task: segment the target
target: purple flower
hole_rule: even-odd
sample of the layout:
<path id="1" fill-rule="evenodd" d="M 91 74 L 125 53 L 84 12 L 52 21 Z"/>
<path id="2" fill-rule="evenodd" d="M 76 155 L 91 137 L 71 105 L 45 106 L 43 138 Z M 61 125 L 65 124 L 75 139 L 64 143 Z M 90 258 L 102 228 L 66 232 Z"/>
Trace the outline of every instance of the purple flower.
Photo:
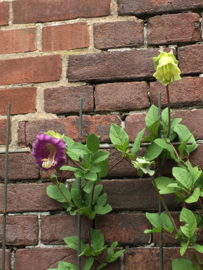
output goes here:
<path id="1" fill-rule="evenodd" d="M 42 170 L 57 169 L 61 167 L 67 163 L 67 161 L 65 153 L 65 148 L 66 144 L 64 140 L 54 137 L 51 136 L 44 133 L 41 133 L 37 135 L 37 139 L 34 144 L 33 146 L 33 150 L 32 154 L 35 158 L 37 163 Z"/>

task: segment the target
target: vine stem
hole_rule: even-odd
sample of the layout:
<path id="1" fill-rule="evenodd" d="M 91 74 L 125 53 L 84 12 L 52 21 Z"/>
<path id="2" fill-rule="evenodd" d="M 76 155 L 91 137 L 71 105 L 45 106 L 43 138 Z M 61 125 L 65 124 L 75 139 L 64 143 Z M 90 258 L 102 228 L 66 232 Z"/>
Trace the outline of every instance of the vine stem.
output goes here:
<path id="1" fill-rule="evenodd" d="M 89 171 L 85 169 L 79 165 L 79 164 L 69 157 L 69 158 L 74 164 L 75 165 L 80 169 L 86 172 Z"/>
<path id="2" fill-rule="evenodd" d="M 161 195 L 162 194 L 160 194 L 155 181 L 154 177 L 152 175 L 152 181 L 155 187 L 157 193 L 161 201 L 163 206 L 169 217 L 177 233 L 178 233 L 178 230 L 174 221 L 165 203 Z"/>
<path id="3" fill-rule="evenodd" d="M 168 110 L 168 123 L 169 121 L 168 132 L 167 136 L 169 139 L 171 126 L 171 121 L 170 106 L 170 101 L 169 92 L 169 88 L 167 84 L 166 88 L 167 96 Z"/>
<path id="4" fill-rule="evenodd" d="M 125 158 L 122 158 L 116 162 L 109 170 L 110 171 L 124 159 Z"/>

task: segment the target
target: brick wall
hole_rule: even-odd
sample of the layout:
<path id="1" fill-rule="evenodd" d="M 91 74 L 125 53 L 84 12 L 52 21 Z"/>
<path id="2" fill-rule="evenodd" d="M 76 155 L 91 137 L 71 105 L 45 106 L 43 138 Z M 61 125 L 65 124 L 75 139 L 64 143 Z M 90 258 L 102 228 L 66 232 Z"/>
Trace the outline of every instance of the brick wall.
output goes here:
<path id="1" fill-rule="evenodd" d="M 40 172 L 29 152 L 28 144 L 33 143 L 38 132 L 53 129 L 57 132 L 64 133 L 74 139 L 78 139 L 78 122 L 79 98 L 83 96 L 83 140 L 90 132 L 99 134 L 101 143 L 109 143 L 109 129 L 112 122 L 124 126 L 132 142 L 143 127 L 146 113 L 151 104 L 157 104 L 157 91 L 162 91 L 162 104 L 166 105 L 165 91 L 162 85 L 154 80 L 152 76 L 154 72 L 152 57 L 157 56 L 159 47 L 173 49 L 179 61 L 183 79 L 169 86 L 174 116 L 182 117 L 184 122 L 194 134 L 200 145 L 191 158 L 192 162 L 198 164 L 203 169 L 202 151 L 203 127 L 203 59 L 202 22 L 203 2 L 199 0 L 175 0 L 171 1 L 139 0 L 16 0 L 12 1 L 0 1 L 0 151 L 5 150 L 7 104 L 11 101 L 11 133 L 10 150 L 25 151 L 9 155 L 9 173 L 8 202 L 6 270 L 43 270 L 56 267 L 60 260 L 68 261 L 76 264 L 76 253 L 64 245 L 63 238 L 76 234 L 77 219 L 64 213 L 60 205 L 46 196 L 47 179 Z M 158 200 L 149 178 L 140 180 L 135 172 L 125 160 L 118 169 L 113 169 L 103 181 L 104 189 L 113 208 L 113 212 L 109 215 L 96 217 L 95 227 L 102 230 L 108 244 L 117 240 L 120 246 L 127 248 L 123 257 L 104 269 L 113 270 L 130 270 L 159 269 L 158 239 L 156 235 L 146 235 L 142 232 L 150 226 L 145 216 L 146 211 L 158 212 Z M 165 246 L 164 251 L 165 269 L 171 269 L 170 260 L 176 258 L 179 248 L 177 243 L 165 238 L 164 242 Z M 174 215 L 181 208 L 171 196 L 167 196 L 166 201 Z M 5 156 L 0 154 L 0 179 L 2 183 L 4 178 Z M 113 165 L 119 158 L 119 154 L 112 150 L 109 161 Z M 87 222 L 84 218 L 82 225 L 82 238 L 87 239 Z M 3 212 L 3 185 L 0 184 L 0 211 Z M 169 174 L 171 169 L 166 166 L 162 174 Z M 66 178 L 72 179 L 73 175 L 69 173 Z M 2 242 L 2 225 L 0 232 Z"/>

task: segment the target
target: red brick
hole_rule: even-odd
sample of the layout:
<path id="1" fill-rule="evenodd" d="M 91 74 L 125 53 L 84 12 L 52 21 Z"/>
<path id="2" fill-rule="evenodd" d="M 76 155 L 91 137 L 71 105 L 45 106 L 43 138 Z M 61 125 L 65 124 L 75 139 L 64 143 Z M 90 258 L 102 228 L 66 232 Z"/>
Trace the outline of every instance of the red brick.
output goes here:
<path id="1" fill-rule="evenodd" d="M 169 84 L 169 88 L 170 100 L 171 107 L 175 107 L 192 106 L 202 106 L 203 104 L 203 79 L 200 77 L 184 77 L 179 81 L 177 81 L 171 84 Z M 157 106 L 158 104 L 158 93 L 161 92 L 162 96 L 161 102 L 162 101 L 162 106 L 167 106 L 167 102 L 166 87 L 165 87 L 159 82 L 158 81 L 150 83 L 150 96 L 151 102 Z"/>
<path id="2" fill-rule="evenodd" d="M 114 48 L 127 47 L 131 47 L 140 46 L 144 44 L 144 28 L 143 21 L 141 20 L 130 20 L 126 21 L 119 21 L 115 22 L 103 23 L 94 24 L 94 43 L 96 48 L 101 49 Z"/>
<path id="3" fill-rule="evenodd" d="M 22 180 L 29 179 L 29 180 L 33 179 L 37 179 L 39 178 L 39 174 L 38 167 L 35 163 L 35 161 L 33 157 L 32 157 L 30 153 L 17 153 L 13 154 L 9 154 L 8 165 L 8 179 L 11 180 Z M 0 169 L 1 167 L 0 174 L 0 180 L 4 179 L 5 161 L 5 155 L 1 154 L 0 157 Z"/>
<path id="4" fill-rule="evenodd" d="M 96 111 L 109 111 L 126 110 L 130 110 L 143 109 L 148 107 L 149 103 L 147 93 L 147 83 L 145 82 L 130 82 L 126 83 L 122 83 L 102 84 L 96 85 L 95 98 L 96 107 Z"/>
<path id="5" fill-rule="evenodd" d="M 147 35 L 147 40 L 150 45 L 168 44 L 180 42 L 190 42 L 199 41 L 201 38 L 200 28 L 199 15 L 192 13 L 178 14 L 168 15 L 153 17 L 148 20 Z"/>
<path id="6" fill-rule="evenodd" d="M 203 110 L 177 110 L 179 111 L 174 111 L 172 114 L 172 118 L 182 118 L 182 120 L 181 124 L 186 125 L 188 128 L 193 134 L 196 139 L 202 139 L 203 137 Z"/>
<path id="7" fill-rule="evenodd" d="M 173 12 L 181 11 L 186 10 L 191 10 L 202 8 L 203 6 L 202 0 L 186 0 L 188 1 L 182 0 L 172 0 L 174 1 L 163 0 L 159 1 L 155 0 L 146 0 L 142 1 L 138 0 L 119 0 L 118 2 L 119 6 L 118 7 L 118 11 L 119 15 L 127 15 L 132 14 L 136 15 L 141 16 L 149 14 L 155 14 Z"/>
<path id="8" fill-rule="evenodd" d="M 31 57 L 14 59 L 0 60 L 0 72 L 2 75 L 0 79 L 0 85 L 4 85 L 22 83 L 41 82 L 56 81 L 60 79 L 61 73 L 61 55 L 52 55 L 50 56 Z"/>
<path id="9" fill-rule="evenodd" d="M 23 52 L 33 51 L 36 50 L 35 37 L 36 39 L 36 32 L 35 28 L 27 28 L 23 29 L 5 30 L 0 31 L 0 54 L 5 54 Z"/>
<path id="10" fill-rule="evenodd" d="M 125 130 L 129 136 L 130 141 L 134 142 L 135 139 L 138 133 L 144 128 L 146 128 L 144 136 L 146 135 L 146 131 L 147 129 L 145 123 L 146 113 L 139 113 L 131 115 L 130 115 L 126 117 L 125 122 Z"/>
<path id="11" fill-rule="evenodd" d="M 128 210 L 145 211 L 157 211 L 159 203 L 158 200 L 158 196 L 154 188 L 150 179 L 132 179 L 130 180 L 103 180 L 102 183 L 104 185 L 103 192 L 107 194 L 108 198 L 108 202 L 114 210 L 123 210 L 130 211 Z M 166 203 L 169 209 L 174 210 L 181 209 L 176 201 L 173 194 L 163 196 Z"/>
<path id="12" fill-rule="evenodd" d="M 42 243 L 46 245 L 47 244 L 65 244 L 63 239 L 66 237 L 73 236 L 77 235 L 78 229 L 78 219 L 77 215 L 75 216 L 60 216 L 56 215 L 58 216 L 50 216 L 42 217 L 41 224 L 41 235 Z M 82 239 L 86 241 L 87 242 L 89 238 L 88 233 L 89 235 L 89 220 L 84 218 L 83 218 L 81 222 L 81 235 Z"/>
<path id="13" fill-rule="evenodd" d="M 93 87 L 91 86 L 80 86 L 76 87 L 65 87 L 53 88 L 45 89 L 44 96 L 45 111 L 49 113 L 63 114 L 68 113 L 78 113 L 80 104 L 80 98 L 84 99 L 83 100 L 83 112 L 93 111 Z"/>
<path id="14" fill-rule="evenodd" d="M 34 87 L 31 87 L 27 88 L 23 88 L 5 89 L 1 89 L 0 92 L 0 114 L 3 115 L 7 115 L 7 111 L 8 103 L 11 103 L 11 114 L 20 114 L 33 113 L 35 112 L 36 100 L 36 88 Z"/>
<path id="15" fill-rule="evenodd" d="M 5 251 L 5 270 L 10 270 L 11 268 L 11 262 L 10 264 L 11 258 L 11 254 L 9 249 Z M 0 250 L 0 265 L 2 265 L 2 250 Z"/>
<path id="16" fill-rule="evenodd" d="M 50 184 L 39 184 L 31 183 L 29 184 L 9 184 L 8 186 L 7 205 L 7 211 L 10 213 L 15 212 L 19 213 L 20 212 L 28 212 L 32 211 L 33 212 L 38 211 L 42 212 L 43 211 L 52 211 L 64 209 L 61 204 L 50 198 L 46 193 L 46 187 Z M 0 185 L 0 212 L 2 213 L 3 209 L 4 187 L 4 185 Z"/>
<path id="17" fill-rule="evenodd" d="M 124 51 L 114 52 L 104 52 L 95 54 L 77 55 L 72 55 L 69 57 L 68 72 L 68 79 L 70 82 L 79 81 L 104 81 L 122 79 L 136 79 L 152 77 L 154 71 L 154 64 L 152 58 L 158 55 L 159 53 L 158 49 L 143 49 L 139 50 Z"/>
<path id="18" fill-rule="evenodd" d="M 179 61 L 179 67 L 183 75 L 184 74 L 190 74 L 201 73 L 203 72 L 203 68 L 202 64 L 203 60 L 203 44 L 199 44 L 201 45 L 194 45 L 182 47 L 178 49 Z"/>
<path id="19" fill-rule="evenodd" d="M 18 0 L 13 3 L 13 10 L 14 14 L 13 21 L 15 23 L 27 23 L 38 22 L 55 21 L 75 19 L 81 17 L 89 18 L 90 17 L 94 17 L 105 16 L 110 15 L 110 0 L 102 0 L 104 1 L 96 0 L 89 0 L 85 1 L 81 0 L 71 0 L 67 2 L 67 0 L 61 0 L 57 1 L 49 0 Z"/>
<path id="20" fill-rule="evenodd" d="M 125 270 L 130 270 L 134 269 L 139 270 L 148 269 L 153 270 L 158 269 L 160 268 L 159 249 L 160 248 L 138 248 L 136 249 L 127 249 L 125 252 Z M 171 264 L 172 260 L 181 258 L 180 253 L 180 248 L 164 248 L 163 256 L 164 262 L 164 269 L 171 269 Z M 190 255 L 194 254 L 194 249 L 190 248 L 189 247 L 183 257 L 189 259 L 190 259 Z M 197 254 L 201 256 L 202 258 L 202 254 Z"/>
<path id="21" fill-rule="evenodd" d="M 149 223 L 147 219 L 144 214 L 138 214 L 122 214 L 99 216 L 96 217 L 95 225 L 97 230 L 101 230 L 102 234 L 104 234 L 105 242 L 110 243 L 117 241 L 120 245 L 132 245 L 145 244 L 149 243 L 150 239 L 150 235 L 144 234 L 144 230 L 149 228 Z"/>
<path id="22" fill-rule="evenodd" d="M 8 25 L 9 23 L 9 2 L 1 2 L 0 5 L 0 25 Z"/>
<path id="23" fill-rule="evenodd" d="M 53 268 L 57 268 L 60 261 L 64 261 L 69 262 L 75 265 L 77 265 L 77 253 L 75 250 L 68 248 L 36 248 L 34 249 L 18 249 L 16 253 L 15 268 L 15 270 L 37 270 L 35 269 L 42 270 L 47 270 Z M 103 268 L 105 270 L 120 270 L 120 261 L 118 258 L 116 261 Z M 106 257 L 105 255 L 105 259 L 102 253 L 101 258 L 100 258 L 102 262 L 105 262 Z M 91 268 L 91 270 L 95 270 L 95 265 L 97 268 L 99 263 L 95 262 L 94 267 Z M 83 267 L 84 260 L 88 257 L 82 257 L 82 265 Z"/>
<path id="24" fill-rule="evenodd" d="M 88 25 L 85 23 L 78 23 L 74 24 L 56 26 L 46 27 L 43 28 L 43 32 L 42 41 L 43 51 L 52 51 L 67 50 L 81 48 L 88 47 L 89 45 L 89 38 Z"/>
<path id="25" fill-rule="evenodd" d="M 7 119 L 3 119 L 1 120 L 0 121 L 0 145 L 4 145 L 6 144 L 7 128 Z M 11 140 L 11 132 L 10 134 L 10 142 Z M 7 106 L 8 108 L 8 103 Z M 7 115 L 7 112 L 6 113 Z"/>
<path id="26" fill-rule="evenodd" d="M 199 144 L 197 149 L 193 152 L 190 155 L 190 162 L 194 165 L 192 166 L 198 165 L 200 169 L 202 169 L 203 171 L 203 162 L 202 157 L 203 145 L 201 144 Z"/>
<path id="27" fill-rule="evenodd" d="M 24 245 L 36 245 L 38 242 L 38 218 L 35 216 L 8 216 L 6 219 L 6 244 L 9 245 L 13 245 L 17 246 Z M 0 237 L 0 241 L 2 244 L 3 230 L 3 217 L 1 218 Z"/>
<path id="28" fill-rule="evenodd" d="M 22 145 L 26 144 L 33 143 L 36 139 L 37 134 L 50 130 L 54 130 L 59 133 L 65 134 L 73 139 L 78 140 L 79 132 L 79 117 L 71 116 L 71 117 L 59 119 L 49 120 L 42 120 L 26 122 L 24 127 L 23 123 L 19 126 L 24 130 L 24 134 L 20 130 L 19 144 Z M 105 142 L 109 142 L 109 132 L 111 124 L 114 123 L 121 126 L 121 120 L 119 116 L 115 115 L 97 115 L 93 116 L 87 115 L 83 115 L 83 141 L 90 133 L 94 133 L 100 136 L 100 141 Z"/>

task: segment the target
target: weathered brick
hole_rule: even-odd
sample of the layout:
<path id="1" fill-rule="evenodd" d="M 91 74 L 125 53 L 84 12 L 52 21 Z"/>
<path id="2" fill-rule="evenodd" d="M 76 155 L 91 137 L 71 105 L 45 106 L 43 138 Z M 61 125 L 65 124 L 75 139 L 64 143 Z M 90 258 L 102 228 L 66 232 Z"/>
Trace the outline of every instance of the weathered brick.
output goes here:
<path id="1" fill-rule="evenodd" d="M 79 132 L 79 117 L 71 116 L 71 117 L 59 119 L 49 120 L 42 120 L 26 122 L 24 127 L 23 123 L 19 126 L 24 130 L 24 134 L 20 131 L 19 144 L 21 145 L 26 144 L 33 143 L 36 139 L 37 134 L 50 130 L 54 130 L 59 133 L 65 134 L 73 139 L 78 140 Z M 94 133 L 100 136 L 100 141 L 105 142 L 109 142 L 109 132 L 111 124 L 112 123 L 119 125 L 121 125 L 121 118 L 117 115 L 95 115 L 97 116 L 83 115 L 83 134 L 82 139 L 84 140 L 90 133 Z"/>
<path id="2" fill-rule="evenodd" d="M 66 237 L 73 236 L 77 235 L 78 229 L 78 217 L 76 216 L 60 216 L 56 215 L 58 216 L 52 216 L 42 217 L 41 224 L 41 235 L 42 243 L 46 245 L 47 244 L 64 244 L 64 240 L 62 240 Z M 85 218 L 82 218 L 81 223 L 81 236 L 83 240 L 87 242 L 89 238 L 88 239 L 89 225 L 89 220 Z"/>
<path id="3" fill-rule="evenodd" d="M 144 44 L 144 28 L 143 21 L 141 20 L 130 20 L 126 21 L 119 21 L 115 22 L 103 23 L 94 24 L 94 43 L 96 48 L 101 49 L 114 48 L 127 47 L 131 47 L 140 46 Z"/>
<path id="4" fill-rule="evenodd" d="M 39 184 L 31 183 L 29 184 L 10 184 L 8 185 L 7 206 L 7 210 L 9 213 L 14 212 L 26 212 L 33 211 L 31 212 L 40 211 L 51 211 L 64 209 L 61 204 L 50 198 L 46 193 L 46 187 L 50 184 Z M 4 185 L 0 185 L 0 212 L 2 213 L 3 211 Z"/>
<path id="5" fill-rule="evenodd" d="M 35 37 L 36 39 L 36 32 L 35 28 L 27 28 L 23 29 L 5 30 L 0 31 L 0 54 L 5 54 L 23 52 L 33 51 L 36 50 Z"/>
<path id="6" fill-rule="evenodd" d="M 93 111 L 93 87 L 91 86 L 79 86 L 77 87 L 65 87 L 53 88 L 45 89 L 44 94 L 44 103 L 45 111 L 49 113 L 63 114 L 68 113 L 78 113 L 80 104 L 80 98 L 84 99 L 83 100 L 83 112 Z"/>
<path id="7" fill-rule="evenodd" d="M 8 179 L 10 180 L 14 180 L 37 179 L 39 176 L 38 166 L 35 164 L 35 160 L 34 159 L 31 155 L 30 153 L 17 153 L 13 154 L 9 154 L 8 165 Z M 1 167 L 0 174 L 0 179 L 4 179 L 5 161 L 5 155 L 1 153 L 0 158 L 0 169 Z"/>
<path id="8" fill-rule="evenodd" d="M 114 210 L 121 210 L 152 211 L 157 211 L 159 203 L 158 202 L 158 197 L 150 179 L 133 179 L 131 180 L 103 180 L 102 183 L 104 185 L 103 190 L 104 193 L 107 193 L 108 198 L 108 202 Z M 176 202 L 173 194 L 169 195 L 163 195 L 164 199 L 169 209 L 174 210 L 181 208 L 177 202 Z"/>
<path id="9" fill-rule="evenodd" d="M 5 253 L 5 270 L 10 270 L 11 268 L 11 262 L 10 264 L 11 258 L 11 254 L 9 249 L 7 250 L 6 248 Z M 2 250 L 0 250 L 0 265 L 2 265 Z"/>
<path id="10" fill-rule="evenodd" d="M 135 139 L 137 135 L 142 129 L 146 127 L 145 123 L 146 113 L 138 113 L 136 114 L 130 115 L 126 117 L 125 122 L 125 130 L 129 136 L 130 141 L 134 142 Z M 146 134 L 146 130 L 144 135 L 145 136 Z"/>
<path id="11" fill-rule="evenodd" d="M 190 42 L 199 41 L 201 38 L 200 28 L 199 15 L 192 13 L 185 13 L 179 14 L 168 15 L 153 17 L 148 20 L 147 33 L 147 40 L 150 45 L 168 44 L 180 42 Z"/>
<path id="12" fill-rule="evenodd" d="M 2 75 L 0 78 L 0 85 L 4 85 L 22 83 L 41 82 L 56 81 L 60 79 L 61 73 L 61 55 L 52 55 L 50 56 L 30 57 L 4 60 L 0 60 L 0 72 Z"/>
<path id="13" fill-rule="evenodd" d="M 24 245 L 36 245 L 38 242 L 38 218 L 35 216 L 8 216 L 6 220 L 6 243 L 9 245 L 13 245 L 17 246 Z M 2 243 L 3 237 L 3 217 L 1 218 L 0 237 L 0 243 Z"/>
<path id="14" fill-rule="evenodd" d="M 203 137 L 203 110 L 199 109 L 201 110 L 183 110 L 173 111 L 172 116 L 172 118 L 182 118 L 182 122 L 180 124 L 186 125 L 188 128 L 193 134 L 196 139 L 202 139 Z M 195 122 L 194 120 L 195 118 Z"/>
<path id="15" fill-rule="evenodd" d="M 0 25 L 5 25 L 9 24 L 9 2 L 1 2 L 0 5 Z"/>
<path id="16" fill-rule="evenodd" d="M 189 74 L 202 73 L 203 71 L 202 60 L 203 62 L 203 44 L 198 44 L 200 45 L 194 45 L 182 47 L 178 49 L 179 61 L 179 67 L 183 75 L 184 74 Z"/>
<path id="17" fill-rule="evenodd" d="M 68 80 L 72 82 L 75 81 L 110 81 L 120 79 L 134 79 L 152 77 L 154 71 L 154 64 L 152 58 L 158 55 L 159 53 L 158 49 L 143 49 L 139 50 L 124 51 L 114 52 L 104 52 L 95 54 L 77 55 L 72 55 L 69 57 L 68 70 Z"/>
<path id="18" fill-rule="evenodd" d="M 160 248 L 138 248 L 136 249 L 127 249 L 125 252 L 125 270 L 130 270 L 134 269 L 139 270 L 148 269 L 153 270 L 158 269 L 160 268 L 159 249 Z M 172 260 L 181 258 L 180 253 L 180 248 L 164 248 L 163 256 L 164 264 L 164 268 L 167 269 L 171 269 L 171 266 Z M 190 255 L 194 254 L 194 249 L 190 248 L 189 247 L 183 257 L 189 259 L 190 259 Z M 203 256 L 199 254 L 201 258 Z"/>
<path id="19" fill-rule="evenodd" d="M 6 144 L 7 128 L 7 119 L 3 119 L 1 120 L 0 121 L 0 145 L 2 145 Z M 10 142 L 11 140 L 11 135 L 10 137 Z M 8 104 L 7 102 L 7 106 L 8 108 Z"/>
<path id="20" fill-rule="evenodd" d="M 75 265 L 77 265 L 77 253 L 75 250 L 68 248 L 36 248 L 34 249 L 18 249 L 16 253 L 15 268 L 15 270 L 35 270 L 37 269 L 42 270 L 47 270 L 51 268 L 57 268 L 60 261 L 64 261 L 69 262 Z M 105 270 L 120 270 L 120 259 L 117 259 L 116 261 L 103 268 Z M 106 256 L 104 253 L 105 257 L 104 258 L 103 253 L 100 258 L 101 262 L 105 262 Z M 96 265 L 97 268 L 100 265 L 96 262 L 95 261 L 94 266 L 89 270 L 94 270 Z M 84 263 L 87 257 L 82 257 L 82 267 Z"/>
<path id="21" fill-rule="evenodd" d="M 200 77 L 184 77 L 179 81 L 177 81 L 171 84 L 169 84 L 169 88 L 170 98 L 171 107 L 175 107 L 192 106 L 202 106 L 203 104 L 203 79 Z M 161 92 L 162 96 L 161 100 L 163 106 L 167 106 L 167 102 L 166 87 L 165 87 L 159 82 L 158 81 L 150 83 L 150 96 L 151 102 L 157 106 L 158 104 L 158 93 Z"/>
<path id="22" fill-rule="evenodd" d="M 202 169 L 203 171 L 203 162 L 202 157 L 203 145 L 201 144 L 199 144 L 197 149 L 193 152 L 190 155 L 190 162 L 194 165 L 192 166 L 199 165 L 200 169 Z"/>
<path id="23" fill-rule="evenodd" d="M 144 230 L 149 228 L 149 223 L 147 219 L 144 214 L 120 214 L 114 215 L 110 214 L 110 215 L 101 216 L 97 216 L 96 218 L 95 225 L 97 230 L 101 230 L 102 234 L 104 234 L 105 241 L 108 243 L 112 243 L 116 241 L 121 245 L 125 244 L 132 245 L 145 244 L 149 243 L 150 237 L 150 235 L 144 234 Z"/>
<path id="24" fill-rule="evenodd" d="M 43 51 L 52 51 L 67 50 L 81 48 L 88 47 L 89 45 L 89 38 L 88 25 L 85 23 L 75 23 L 77 24 L 62 25 L 58 26 L 44 27 L 43 30 L 42 43 Z"/>
<path id="25" fill-rule="evenodd" d="M 27 88 L 23 88 L 5 89 L 1 89 L 0 92 L 0 114 L 3 115 L 7 115 L 7 111 L 8 103 L 11 103 L 11 114 L 22 114 L 31 113 L 35 112 L 36 100 L 36 88 L 34 87 L 31 87 Z"/>
<path id="26" fill-rule="evenodd" d="M 89 0 L 85 1 L 81 0 L 71 0 L 67 2 L 67 0 L 51 1 L 53 0 L 18 0 L 13 3 L 13 10 L 14 14 L 13 23 L 27 23 L 38 22 L 55 21 L 75 19 L 81 17 L 86 17 L 84 18 L 93 17 L 106 16 L 110 14 L 110 0 L 102 0 L 104 1 L 96 0 Z"/>
<path id="27" fill-rule="evenodd" d="M 202 0 L 195 0 L 197 1 L 191 0 L 186 0 L 188 1 L 182 0 L 175 0 L 171 1 L 165 0 L 160 1 L 154 0 L 142 0 L 144 1 L 136 0 L 118 0 L 118 11 L 119 15 L 126 15 L 133 14 L 137 16 L 141 16 L 149 14 L 157 14 L 164 13 L 181 11 L 186 10 L 192 10 L 200 8 L 202 8 L 203 6 Z"/>
<path id="28" fill-rule="evenodd" d="M 122 83 L 102 84 L 96 85 L 95 95 L 96 111 L 103 111 L 130 110 L 143 109 L 148 107 L 149 103 L 147 93 L 147 83 L 145 82 L 130 82 L 126 83 Z"/>

